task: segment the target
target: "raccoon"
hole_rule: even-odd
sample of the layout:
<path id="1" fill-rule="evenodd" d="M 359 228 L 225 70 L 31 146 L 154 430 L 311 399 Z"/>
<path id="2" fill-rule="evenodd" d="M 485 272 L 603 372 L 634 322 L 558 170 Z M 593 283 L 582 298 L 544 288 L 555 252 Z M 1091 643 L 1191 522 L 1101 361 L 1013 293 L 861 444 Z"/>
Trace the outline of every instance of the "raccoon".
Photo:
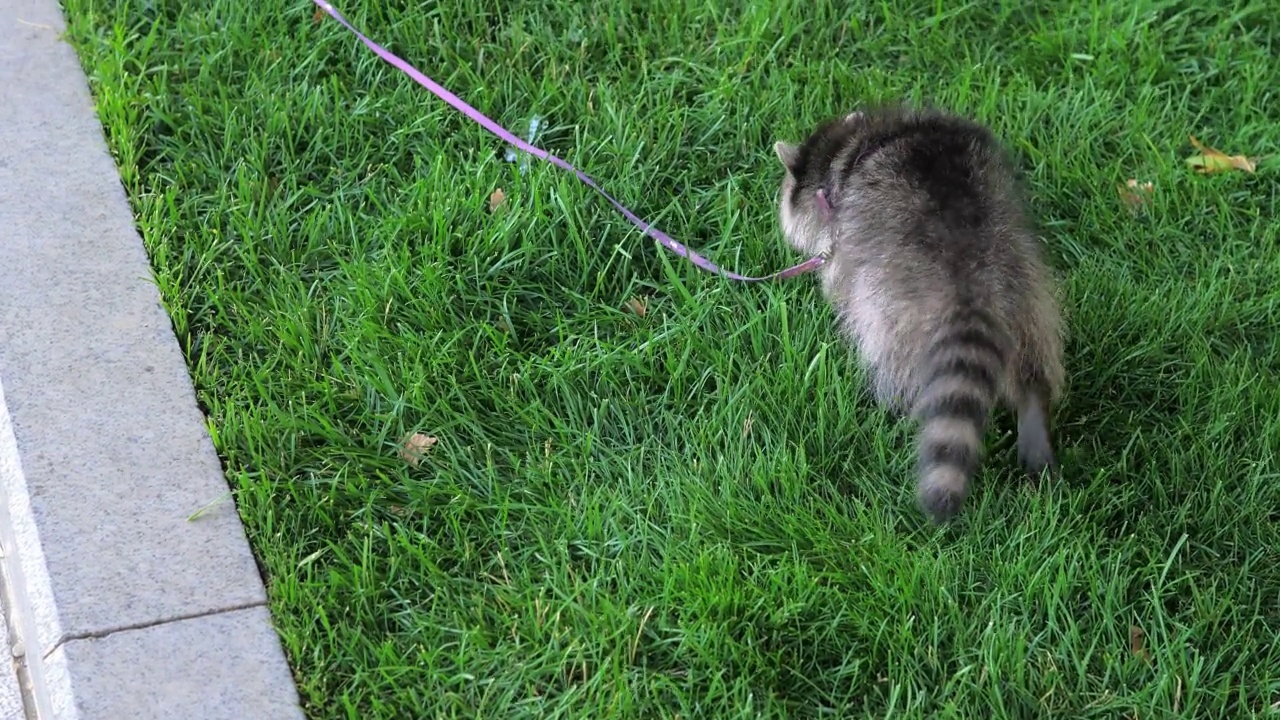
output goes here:
<path id="1" fill-rule="evenodd" d="M 775 151 L 785 169 L 778 212 L 784 238 L 796 250 L 828 257 L 819 272 L 823 294 L 835 310 L 842 333 L 858 349 L 876 399 L 888 409 L 917 421 L 917 501 L 934 523 L 944 523 L 958 515 L 983 456 L 983 435 L 997 403 L 1017 414 L 1017 455 L 1032 478 L 1057 469 L 1050 431 L 1050 411 L 1062 394 L 1064 328 L 1053 274 L 1039 249 L 1013 163 L 993 132 L 973 121 L 939 110 L 891 106 L 855 112 L 823 123 L 803 143 L 776 142 Z"/>

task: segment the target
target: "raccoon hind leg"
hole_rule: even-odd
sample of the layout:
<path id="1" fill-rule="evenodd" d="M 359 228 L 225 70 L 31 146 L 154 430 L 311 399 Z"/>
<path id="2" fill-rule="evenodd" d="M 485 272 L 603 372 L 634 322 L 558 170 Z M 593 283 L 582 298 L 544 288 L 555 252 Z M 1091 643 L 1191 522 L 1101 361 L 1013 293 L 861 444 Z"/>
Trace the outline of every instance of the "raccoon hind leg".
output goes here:
<path id="1" fill-rule="evenodd" d="M 1032 359 L 1024 356 L 1019 363 L 1019 371 L 1015 380 L 1015 390 L 1012 405 L 1017 417 L 1017 447 L 1019 460 L 1031 479 L 1039 479 L 1047 470 L 1051 473 L 1057 470 L 1057 461 L 1051 438 L 1049 407 L 1051 393 L 1049 383 Z"/>

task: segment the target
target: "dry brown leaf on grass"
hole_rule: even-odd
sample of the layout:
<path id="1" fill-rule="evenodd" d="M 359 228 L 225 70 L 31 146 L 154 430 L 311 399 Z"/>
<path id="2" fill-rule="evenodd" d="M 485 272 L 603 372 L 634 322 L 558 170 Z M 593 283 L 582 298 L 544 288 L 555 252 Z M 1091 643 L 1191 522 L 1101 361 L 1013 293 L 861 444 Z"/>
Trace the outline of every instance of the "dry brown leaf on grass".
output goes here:
<path id="1" fill-rule="evenodd" d="M 640 297 L 633 297 L 626 301 L 625 307 L 635 313 L 637 316 L 642 318 L 646 316 L 648 308 L 648 296 L 642 296 Z"/>
<path id="2" fill-rule="evenodd" d="M 313 15 L 313 24 L 318 24 L 324 19 L 325 13 L 323 9 L 318 8 Z"/>
<path id="3" fill-rule="evenodd" d="M 506 197 L 502 188 L 496 188 L 489 197 L 489 208 L 492 213 L 505 202 Z"/>
<path id="4" fill-rule="evenodd" d="M 1204 174 L 1219 172 L 1235 169 L 1250 173 L 1255 173 L 1257 158 L 1250 158 L 1243 155 L 1230 156 L 1216 149 L 1202 144 L 1195 136 L 1191 134 L 1190 141 L 1199 153 L 1186 158 L 1186 163 L 1197 172 Z"/>
<path id="5" fill-rule="evenodd" d="M 1145 648 L 1145 633 L 1141 628 L 1135 625 L 1131 625 L 1129 633 L 1130 645 L 1130 649 L 1133 655 L 1144 661 L 1149 661 L 1149 655 Z"/>
<path id="6" fill-rule="evenodd" d="M 416 467 L 420 461 L 438 442 L 438 438 L 414 432 L 403 441 L 399 453 L 400 457 L 410 464 Z"/>
<path id="7" fill-rule="evenodd" d="M 1117 186 L 1122 202 L 1132 211 L 1136 212 L 1142 208 L 1149 200 L 1154 191 L 1153 183 L 1149 182 L 1139 183 L 1136 179 L 1130 178 L 1125 184 Z"/>

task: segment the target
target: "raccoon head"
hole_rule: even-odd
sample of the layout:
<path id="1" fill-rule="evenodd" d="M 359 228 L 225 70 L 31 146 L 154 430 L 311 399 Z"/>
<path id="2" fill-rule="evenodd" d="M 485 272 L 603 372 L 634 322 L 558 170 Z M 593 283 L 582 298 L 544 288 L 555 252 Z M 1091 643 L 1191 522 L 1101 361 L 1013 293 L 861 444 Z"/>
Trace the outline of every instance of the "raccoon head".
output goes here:
<path id="1" fill-rule="evenodd" d="M 794 248 L 805 253 L 820 253 L 827 249 L 827 228 L 833 212 L 832 197 L 833 189 L 828 181 L 832 161 L 851 135 L 856 134 L 866 121 L 862 112 L 853 112 L 840 119 L 829 121 L 820 127 L 798 146 L 781 140 L 774 144 L 774 150 L 785 169 L 779 201 L 779 218 L 784 238 Z"/>
<path id="2" fill-rule="evenodd" d="M 830 213 L 830 202 L 823 187 L 808 187 L 800 168 L 800 147 L 783 141 L 775 143 L 774 150 L 786 170 L 781 185 L 779 204 L 779 219 L 784 239 L 796 250 L 810 254 L 822 251 L 824 232 Z"/>

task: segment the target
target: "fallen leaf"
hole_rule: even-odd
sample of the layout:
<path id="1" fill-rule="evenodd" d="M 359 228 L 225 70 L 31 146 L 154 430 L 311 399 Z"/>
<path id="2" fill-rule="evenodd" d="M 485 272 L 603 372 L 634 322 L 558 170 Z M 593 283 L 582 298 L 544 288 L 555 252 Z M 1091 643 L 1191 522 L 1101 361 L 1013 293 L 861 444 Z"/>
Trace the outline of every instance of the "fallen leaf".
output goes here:
<path id="1" fill-rule="evenodd" d="M 1142 629 L 1135 625 L 1131 625 L 1129 635 L 1131 652 L 1137 657 L 1145 662 L 1149 657 L 1144 645 L 1145 635 Z"/>
<path id="2" fill-rule="evenodd" d="M 497 208 L 503 204 L 506 198 L 504 191 L 500 188 L 496 188 L 489 198 L 489 207 L 491 212 L 496 211 Z"/>
<path id="3" fill-rule="evenodd" d="M 399 452 L 400 457 L 407 462 L 416 467 L 421 459 L 425 456 L 438 441 L 436 437 L 427 436 L 420 433 L 414 433 L 405 439 Z"/>
<path id="4" fill-rule="evenodd" d="M 323 20 L 325 12 L 321 9 L 317 9 L 313 15 L 313 24 L 319 24 Z"/>
<path id="5" fill-rule="evenodd" d="M 1256 171 L 1256 158 L 1249 158 L 1243 155 L 1230 156 L 1218 150 L 1200 143 L 1193 134 L 1189 139 L 1199 153 L 1186 159 L 1186 163 L 1197 172 L 1204 174 L 1236 169 L 1251 173 Z"/>
<path id="6" fill-rule="evenodd" d="M 645 317 L 647 313 L 648 297 L 634 297 L 625 302 L 625 306 L 641 318 Z"/>
<path id="7" fill-rule="evenodd" d="M 1116 186 L 1122 201 L 1131 211 L 1137 212 L 1150 198 L 1154 190 L 1153 183 L 1149 182 L 1140 183 L 1135 179 L 1130 178 L 1125 184 Z"/>

